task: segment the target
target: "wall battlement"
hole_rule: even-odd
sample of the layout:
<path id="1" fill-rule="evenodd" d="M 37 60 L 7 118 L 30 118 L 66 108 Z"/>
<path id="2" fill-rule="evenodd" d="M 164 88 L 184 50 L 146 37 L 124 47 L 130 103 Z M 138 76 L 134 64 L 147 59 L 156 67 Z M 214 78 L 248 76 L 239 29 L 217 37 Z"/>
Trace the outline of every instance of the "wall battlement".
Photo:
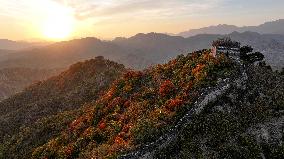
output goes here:
<path id="1" fill-rule="evenodd" d="M 215 58 L 216 57 L 222 53 L 226 54 L 228 57 L 235 58 L 239 59 L 240 57 L 240 43 L 238 42 L 232 41 L 231 39 L 227 38 L 223 39 L 218 39 L 218 40 L 213 42 L 212 45 L 212 54 Z"/>

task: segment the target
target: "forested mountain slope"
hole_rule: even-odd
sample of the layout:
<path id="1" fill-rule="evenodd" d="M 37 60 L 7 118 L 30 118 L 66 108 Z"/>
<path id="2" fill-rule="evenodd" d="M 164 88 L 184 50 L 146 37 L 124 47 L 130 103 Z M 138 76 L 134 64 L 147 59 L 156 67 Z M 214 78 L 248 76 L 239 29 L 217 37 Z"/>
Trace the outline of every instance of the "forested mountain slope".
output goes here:
<path id="1" fill-rule="evenodd" d="M 44 69 L 38 69 L 20 68 L 8 68 L 4 69 L 0 69 L 0 101 L 23 90 L 26 87 L 30 85 L 35 82 L 43 80 L 55 75 L 59 72 L 59 70 L 53 69 L 54 70 Z"/>
<path id="2" fill-rule="evenodd" d="M 283 134 L 283 106 L 284 88 L 283 77 L 280 73 L 274 72 L 261 62 L 258 67 L 244 61 L 240 62 L 234 61 L 222 54 L 216 58 L 212 57 L 209 50 L 204 50 L 191 53 L 185 56 L 181 55 L 167 63 L 154 66 L 142 71 L 125 71 L 123 66 L 99 57 L 93 60 L 75 64 L 67 71 L 58 76 L 30 87 L 26 91 L 0 103 L 2 113 L 0 117 L 2 137 L 7 134 L 0 145 L 0 158 L 114 158 L 127 156 L 128 153 L 143 152 L 143 156 L 151 156 L 155 158 L 193 158 L 197 157 L 228 158 L 236 156 L 243 158 L 256 158 L 264 156 L 270 158 L 283 158 L 283 152 L 282 138 Z M 156 144 L 160 137 L 172 131 L 183 118 L 194 108 L 196 103 L 209 91 L 223 82 L 231 87 L 218 95 L 218 99 L 206 104 L 194 111 L 200 112 L 190 116 L 190 120 L 183 122 L 183 129 L 179 130 L 171 144 L 162 144 L 156 149 L 144 149 L 147 145 Z M 244 81 L 233 81 L 246 74 Z"/>
<path id="3" fill-rule="evenodd" d="M 203 88 L 210 86 L 214 86 L 219 78 L 231 76 L 239 71 L 230 60 L 224 56 L 216 59 L 209 54 L 210 50 L 203 50 L 205 51 L 195 52 L 186 56 L 180 56 L 166 64 L 160 65 L 141 71 L 130 71 L 123 75 L 120 79 L 113 83 L 107 93 L 102 96 L 88 108 L 86 109 L 86 113 L 82 115 L 68 125 L 66 129 L 57 137 L 52 139 L 47 143 L 34 150 L 33 154 L 33 158 L 92 158 L 101 158 L 118 157 L 122 153 L 133 149 L 139 146 L 155 140 L 161 135 L 174 126 L 179 118 L 184 115 L 187 110 L 191 109 L 192 105 L 202 92 Z"/>
<path id="4" fill-rule="evenodd" d="M 248 77 L 247 83 L 244 90 L 235 87 L 218 99 L 218 101 L 212 103 L 199 115 L 194 117 L 192 122 L 188 124 L 177 140 L 169 146 L 159 150 L 154 153 L 154 158 L 273 158 L 278 159 L 284 157 L 283 132 L 284 124 L 284 76 L 272 71 L 266 67 L 260 66 L 250 66 L 246 69 Z"/>
<path id="5" fill-rule="evenodd" d="M 66 111 L 80 108 L 82 104 L 90 102 L 100 96 L 118 76 L 124 72 L 125 70 L 124 66 L 108 60 L 103 59 L 103 57 L 97 57 L 97 58 L 83 62 L 77 63 L 71 66 L 68 70 L 63 72 L 59 75 L 44 81 L 36 83 L 21 92 L 7 99 L 0 102 L 0 138 L 2 142 L 5 135 L 7 137 L 20 131 L 20 127 L 33 125 L 38 120 L 47 117 Z"/>

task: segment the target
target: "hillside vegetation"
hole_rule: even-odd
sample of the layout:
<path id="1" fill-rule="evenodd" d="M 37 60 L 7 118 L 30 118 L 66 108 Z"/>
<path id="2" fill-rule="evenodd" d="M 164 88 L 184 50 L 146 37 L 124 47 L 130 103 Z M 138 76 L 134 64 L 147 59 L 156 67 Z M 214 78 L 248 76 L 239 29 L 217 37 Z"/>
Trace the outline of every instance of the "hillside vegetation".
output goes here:
<path id="1" fill-rule="evenodd" d="M 223 77 L 228 76 L 234 72 L 233 63 L 224 56 L 218 58 L 214 58 L 209 54 L 210 50 L 204 50 L 199 52 L 195 52 L 186 56 L 180 56 L 166 64 L 153 67 L 144 71 L 130 71 L 124 74 L 120 79 L 113 83 L 107 93 L 102 96 L 95 102 L 85 109 L 85 113 L 69 124 L 65 130 L 57 137 L 50 140 L 45 144 L 35 149 L 32 154 L 33 158 L 97 158 L 115 158 L 122 153 L 134 149 L 139 146 L 155 140 L 170 128 L 175 125 L 176 121 L 188 110 L 190 109 L 193 103 L 198 97 L 204 87 L 215 85 L 218 79 Z"/>
<path id="2" fill-rule="evenodd" d="M 38 144 L 43 144 L 39 141 L 53 135 L 61 127 L 65 127 L 67 121 L 73 118 L 75 114 L 81 114 L 75 110 L 80 108 L 82 104 L 90 102 L 97 99 L 108 88 L 110 84 L 122 74 L 125 70 L 124 66 L 104 59 L 101 57 L 97 57 L 96 59 L 90 60 L 72 65 L 67 71 L 63 72 L 58 76 L 53 77 L 45 81 L 36 83 L 23 91 L 23 92 L 17 94 L 12 97 L 2 101 L 0 104 L 0 141 L 6 141 L 11 139 L 11 136 L 15 135 L 19 137 L 15 141 L 11 143 L 14 147 L 8 146 L 8 148 L 15 149 L 16 154 L 19 152 L 28 153 L 21 150 L 18 146 L 25 148 L 24 146 L 35 146 Z M 5 144 L 9 145 L 9 141 Z"/>
<path id="3" fill-rule="evenodd" d="M 155 141 L 164 134 L 170 132 L 187 112 L 191 110 L 199 97 L 203 96 L 206 89 L 216 87 L 221 80 L 237 78 L 244 69 L 248 77 L 244 86 L 237 87 L 238 83 L 232 83 L 232 87 L 223 94 L 214 102 L 209 103 L 200 114 L 192 117 L 192 121 L 186 124 L 184 129 L 178 133 L 178 137 L 173 143 L 149 153 L 155 158 L 258 158 L 264 156 L 268 158 L 283 158 L 283 107 L 284 91 L 283 74 L 273 71 L 262 62 L 256 65 L 244 60 L 243 65 L 236 63 L 223 54 L 215 58 L 210 55 L 210 50 L 203 50 L 191 53 L 185 56 L 181 55 L 167 63 L 154 66 L 142 71 L 125 70 L 123 66 L 100 57 L 73 65 L 69 69 L 58 76 L 32 86 L 22 93 L 0 103 L 1 112 L 5 112 L 0 116 L 2 134 L 7 133 L 0 145 L 0 158 L 117 158 L 130 152 L 134 152 Z"/>
<path id="4" fill-rule="evenodd" d="M 154 154 L 154 158 L 229 158 L 270 158 L 275 159 L 284 158 L 283 132 L 284 126 L 284 76 L 272 71 L 266 67 L 260 66 L 247 66 L 248 82 L 244 90 L 235 87 L 221 97 L 215 102 L 210 104 L 203 113 L 193 118 L 193 120 L 180 135 L 178 140 L 169 147 L 167 147 Z"/>

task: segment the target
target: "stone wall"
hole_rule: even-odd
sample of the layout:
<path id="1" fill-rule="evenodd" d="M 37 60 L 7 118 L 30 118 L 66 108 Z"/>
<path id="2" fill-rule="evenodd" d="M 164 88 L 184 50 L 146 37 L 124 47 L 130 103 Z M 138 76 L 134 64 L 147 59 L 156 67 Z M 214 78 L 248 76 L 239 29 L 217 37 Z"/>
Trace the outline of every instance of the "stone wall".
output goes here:
<path id="1" fill-rule="evenodd" d="M 239 65 L 240 71 L 240 73 L 236 76 L 230 78 L 222 79 L 219 80 L 217 85 L 214 87 L 205 88 L 202 92 L 200 97 L 198 99 L 194 104 L 193 108 L 184 115 L 179 121 L 176 125 L 176 126 L 169 130 L 166 134 L 162 136 L 157 140 L 156 141 L 138 148 L 137 150 L 131 153 L 129 153 L 120 157 L 122 159 L 142 158 L 149 159 L 153 158 L 156 152 L 164 148 L 169 146 L 176 141 L 178 137 L 183 131 L 187 125 L 191 123 L 193 117 L 199 115 L 206 107 L 209 104 L 216 101 L 219 97 L 223 96 L 226 92 L 230 91 L 230 88 L 235 87 L 242 89 L 246 89 L 246 84 L 248 77 L 246 73 L 243 65 L 238 61 L 236 61 L 237 65 Z"/>

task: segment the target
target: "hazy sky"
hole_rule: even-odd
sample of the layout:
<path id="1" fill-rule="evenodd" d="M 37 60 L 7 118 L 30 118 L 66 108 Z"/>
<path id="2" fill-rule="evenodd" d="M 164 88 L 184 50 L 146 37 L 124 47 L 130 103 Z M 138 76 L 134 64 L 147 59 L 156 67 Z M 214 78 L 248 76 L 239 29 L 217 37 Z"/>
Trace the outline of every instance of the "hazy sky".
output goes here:
<path id="1" fill-rule="evenodd" d="M 240 26 L 247 25 L 257 25 L 267 21 L 275 20 L 284 18 L 284 0 L 0 0 L 0 39 L 6 38 L 16 40 L 24 40 L 39 39 L 56 38 L 55 34 L 62 34 L 58 38 L 68 37 L 70 38 L 92 36 L 107 39 L 119 36 L 130 36 L 140 32 L 167 32 L 176 33 L 190 29 L 219 24 L 232 24 Z"/>

